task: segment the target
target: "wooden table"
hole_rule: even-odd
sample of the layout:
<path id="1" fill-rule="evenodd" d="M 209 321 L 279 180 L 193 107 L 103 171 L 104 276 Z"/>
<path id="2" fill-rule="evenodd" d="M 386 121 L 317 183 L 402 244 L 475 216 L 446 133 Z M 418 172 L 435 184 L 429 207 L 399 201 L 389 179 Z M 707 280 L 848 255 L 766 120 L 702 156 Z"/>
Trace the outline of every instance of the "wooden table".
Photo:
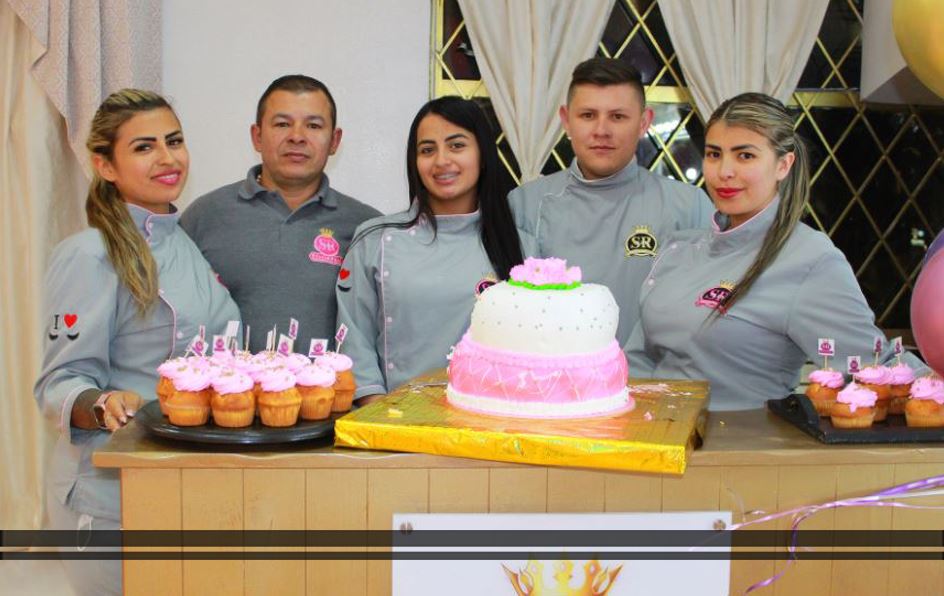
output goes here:
<path id="1" fill-rule="evenodd" d="M 884 446 L 824 446 L 766 411 L 710 413 L 704 446 L 692 454 L 690 466 L 682 478 L 532 466 L 427 455 L 346 450 L 325 446 L 299 446 L 270 451 L 196 450 L 154 440 L 133 424 L 115 433 L 113 440 L 93 456 L 96 466 L 120 468 L 124 529 L 204 530 L 209 529 L 356 529 L 389 530 L 393 512 L 599 512 L 731 510 L 736 523 L 749 511 L 771 512 L 858 495 L 916 479 L 944 473 L 944 449 L 934 445 Z M 389 594 L 391 583 L 389 561 L 128 561 L 124 563 L 125 594 Z M 758 594 L 937 595 L 944 593 L 944 562 L 934 561 L 800 561 L 775 585 Z M 881 508 L 865 508 L 823 512 L 805 522 L 804 529 L 944 529 L 944 512 Z M 782 569 L 783 561 L 736 561 L 732 563 L 732 595 Z M 762 529 L 786 529 L 788 520 L 758 526 Z M 942 498 L 928 498 L 908 502 L 942 504 Z"/>

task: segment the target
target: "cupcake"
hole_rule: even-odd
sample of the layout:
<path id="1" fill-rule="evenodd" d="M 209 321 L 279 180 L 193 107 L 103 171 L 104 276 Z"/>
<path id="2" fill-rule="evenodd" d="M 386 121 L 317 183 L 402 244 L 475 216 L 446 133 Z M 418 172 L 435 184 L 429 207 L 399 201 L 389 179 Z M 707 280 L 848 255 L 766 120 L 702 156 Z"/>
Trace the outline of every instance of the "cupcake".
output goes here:
<path id="1" fill-rule="evenodd" d="M 335 395 L 334 385 L 337 375 L 332 369 L 316 364 L 310 364 L 296 373 L 296 387 L 302 399 L 300 418 L 307 420 L 317 420 L 329 418 L 331 412 Z"/>
<path id="2" fill-rule="evenodd" d="M 259 414 L 263 425 L 273 427 L 286 427 L 294 425 L 297 421 L 302 399 L 296 388 L 296 378 L 290 371 L 283 367 L 266 369 L 259 377 L 261 391 L 258 397 Z"/>
<path id="3" fill-rule="evenodd" d="M 810 398 L 820 416 L 826 417 L 830 415 L 830 411 L 832 404 L 836 399 L 837 394 L 844 384 L 844 378 L 841 372 L 835 371 L 831 369 L 815 370 L 809 376 L 809 384 L 806 390 L 806 396 Z"/>
<path id="4" fill-rule="evenodd" d="M 914 381 L 911 387 L 910 398 L 906 403 L 905 410 L 906 423 L 910 427 L 944 427 L 944 381 L 936 378 L 924 377 Z"/>
<path id="5" fill-rule="evenodd" d="M 190 367 L 179 372 L 173 380 L 174 392 L 165 402 L 168 417 L 171 423 L 180 426 L 197 426 L 205 424 L 209 419 L 211 393 L 209 389 L 211 378 L 208 370 Z"/>
<path id="6" fill-rule="evenodd" d="M 231 367 L 221 372 L 212 382 L 211 407 L 214 423 L 220 426 L 233 428 L 248 426 L 252 424 L 255 414 L 256 400 L 252 390 L 253 382 L 250 376 Z"/>
<path id="7" fill-rule="evenodd" d="M 887 414 L 891 396 L 891 387 L 889 383 L 891 379 L 890 370 L 884 366 L 870 366 L 864 368 L 859 372 L 855 374 L 855 378 L 859 385 L 875 392 L 877 397 L 875 420 L 876 422 L 885 420 Z"/>
<path id="8" fill-rule="evenodd" d="M 915 379 L 913 370 L 906 363 L 900 363 L 895 366 L 889 368 L 890 378 L 889 382 L 890 390 L 889 414 L 903 414 L 906 403 L 910 394 L 911 386 Z"/>
<path id="9" fill-rule="evenodd" d="M 160 409 L 163 415 L 167 415 L 165 403 L 167 399 L 172 395 L 174 391 L 173 379 L 176 375 L 189 367 L 188 360 L 182 357 L 178 357 L 166 361 L 157 367 L 159 378 L 155 391 L 157 397 L 158 397 Z"/>
<path id="10" fill-rule="evenodd" d="M 351 409 L 354 393 L 357 388 L 352 370 L 353 362 L 349 356 L 334 352 L 328 352 L 314 359 L 316 363 L 331 369 L 337 374 L 337 380 L 334 385 L 335 395 L 332 412 L 344 412 Z"/>
<path id="11" fill-rule="evenodd" d="M 305 355 L 297 353 L 291 353 L 283 357 L 284 366 L 289 369 L 292 373 L 296 373 L 303 368 L 311 364 L 311 360 Z"/>
<path id="12" fill-rule="evenodd" d="M 830 416 L 833 426 L 837 428 L 869 428 L 875 418 L 877 398 L 876 392 L 852 382 L 838 393 L 837 397 L 830 410 Z"/>

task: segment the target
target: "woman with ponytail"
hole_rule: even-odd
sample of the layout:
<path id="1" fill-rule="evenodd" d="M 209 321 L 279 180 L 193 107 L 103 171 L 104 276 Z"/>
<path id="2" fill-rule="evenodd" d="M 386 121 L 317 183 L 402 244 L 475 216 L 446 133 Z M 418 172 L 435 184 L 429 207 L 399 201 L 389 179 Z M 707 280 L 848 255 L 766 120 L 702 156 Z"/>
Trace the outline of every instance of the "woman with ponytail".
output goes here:
<path id="1" fill-rule="evenodd" d="M 355 397 L 363 404 L 395 388 L 412 377 L 447 364 L 446 355 L 467 327 L 477 294 L 491 284 L 508 277 L 510 268 L 523 261 L 522 245 L 499 176 L 499 163 L 494 137 L 482 110 L 472 101 L 453 96 L 431 100 L 420 109 L 411 125 L 406 150 L 406 169 L 412 202 L 409 210 L 367 221 L 358 228 L 341 270 L 337 287 L 338 321 L 350 329 L 342 349 L 353 359 L 358 388 Z"/>
<path id="2" fill-rule="evenodd" d="M 182 355 L 203 324 L 207 334 L 222 334 L 228 321 L 240 319 L 237 307 L 193 243 L 178 226 L 176 209 L 171 203 L 179 197 L 188 175 L 189 157 L 177 117 L 163 97 L 148 91 L 124 89 L 107 97 L 94 116 L 87 144 L 94 170 L 85 205 L 90 229 L 64 240 L 53 252 L 46 276 L 43 367 L 34 391 L 44 415 L 56 424 L 60 434 L 47 475 L 47 510 L 52 528 L 60 530 L 118 530 L 120 513 L 117 471 L 94 467 L 90 460 L 92 452 L 109 440 L 110 433 L 127 424 L 144 402 L 155 398 L 156 367 L 167 358 Z M 63 561 L 76 594 L 116 594 L 120 591 L 120 561 Z"/>
<path id="3" fill-rule="evenodd" d="M 710 381 L 711 410 L 732 410 L 762 407 L 766 399 L 786 397 L 796 387 L 801 368 L 808 359 L 817 360 L 818 338 L 835 338 L 836 352 L 833 362 L 843 369 L 848 355 L 871 355 L 874 338 L 881 335 L 848 261 L 827 236 L 799 222 L 809 196 L 809 159 L 803 142 L 794 129 L 792 117 L 780 102 L 761 93 L 745 93 L 725 101 L 712 115 L 707 124 L 703 168 L 705 186 L 716 207 L 713 230 L 679 232 L 666 243 L 641 290 L 640 319 L 625 347 L 634 376 L 703 379 Z M 911 366 L 927 370 L 915 356 L 905 354 Z M 880 357 L 883 362 L 893 358 L 891 347 Z"/>

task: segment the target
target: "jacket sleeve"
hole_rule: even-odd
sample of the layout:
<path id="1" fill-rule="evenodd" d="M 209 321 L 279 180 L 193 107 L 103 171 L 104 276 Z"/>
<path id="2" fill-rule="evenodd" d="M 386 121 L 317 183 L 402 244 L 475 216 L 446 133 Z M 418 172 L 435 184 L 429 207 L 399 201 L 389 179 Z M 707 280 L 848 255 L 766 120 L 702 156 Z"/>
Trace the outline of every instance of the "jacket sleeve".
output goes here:
<path id="1" fill-rule="evenodd" d="M 110 344 L 116 328 L 118 289 L 118 279 L 106 257 L 91 254 L 86 250 L 67 241 L 54 251 L 45 279 L 45 291 L 43 311 L 43 338 L 44 352 L 41 372 L 34 387 L 34 395 L 44 415 L 57 423 L 61 432 L 70 428 L 71 412 L 75 400 L 81 392 L 90 389 L 106 390 L 110 379 Z"/>
<path id="2" fill-rule="evenodd" d="M 371 237 L 369 236 L 358 241 L 347 253 L 341 271 L 349 271 L 347 279 L 339 279 L 336 291 L 338 307 L 338 326 L 344 324 L 348 327 L 347 335 L 342 345 L 342 351 L 353 359 L 356 384 L 355 399 L 368 395 L 387 393 L 384 375 L 380 364 L 378 319 L 381 311 L 381 300 L 374 282 L 375 262 L 370 256 Z"/>
<path id="3" fill-rule="evenodd" d="M 538 226 L 543 200 L 536 191 L 530 190 L 531 186 L 527 184 L 513 189 L 508 195 L 508 200 L 521 241 L 522 250 L 525 257 L 543 257 L 538 237 L 539 233 Z"/>
<path id="4" fill-rule="evenodd" d="M 884 337 L 883 332 L 874 325 L 874 315 L 867 303 L 850 265 L 840 251 L 832 247 L 816 263 L 801 284 L 795 296 L 787 324 L 787 334 L 813 363 L 823 361 L 817 352 L 818 338 L 831 338 L 835 340 L 836 350 L 831 366 L 837 370 L 846 370 L 848 356 L 862 356 L 863 367 L 869 365 L 873 358 L 874 337 L 881 336 L 884 340 L 884 349 L 879 358 L 879 364 L 888 364 L 895 360 L 893 347 Z M 906 352 L 901 359 L 912 367 L 917 375 L 927 374 L 931 370 L 915 355 Z"/>
<path id="5" fill-rule="evenodd" d="M 637 319 L 629 338 L 623 346 L 623 350 L 626 356 L 629 366 L 629 373 L 631 377 L 644 378 L 651 378 L 655 367 L 653 360 L 647 351 L 646 343 L 641 319 Z"/>

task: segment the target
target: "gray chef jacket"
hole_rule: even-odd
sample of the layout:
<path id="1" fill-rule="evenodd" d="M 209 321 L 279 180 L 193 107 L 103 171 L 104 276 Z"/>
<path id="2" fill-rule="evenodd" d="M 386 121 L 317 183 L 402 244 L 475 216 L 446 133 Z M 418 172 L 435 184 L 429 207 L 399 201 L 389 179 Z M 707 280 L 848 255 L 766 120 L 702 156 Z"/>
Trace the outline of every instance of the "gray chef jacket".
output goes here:
<path id="1" fill-rule="evenodd" d="M 845 371 L 848 355 L 861 355 L 864 364 L 871 361 L 874 337 L 882 335 L 847 260 L 826 235 L 799 223 L 779 254 L 743 297 L 724 315 L 707 322 L 720 296 L 742 277 L 758 253 L 766 233 L 775 218 L 778 199 L 748 221 L 730 230 L 727 216 L 715 213 L 713 229 L 678 232 L 670 240 L 641 288 L 641 315 L 625 348 L 632 376 L 684 379 L 707 379 L 710 383 L 710 410 L 735 410 L 763 407 L 765 400 L 788 396 L 798 382 L 800 369 L 808 359 L 823 363 L 817 352 L 818 338 L 834 338 L 837 356 L 831 358 L 830 367 Z M 902 358 L 920 374 L 929 370 L 914 355 L 907 354 Z M 895 358 L 887 341 L 879 362 L 888 363 Z"/>
<path id="2" fill-rule="evenodd" d="M 621 313 L 617 334 L 619 342 L 624 344 L 632 330 L 638 308 L 639 289 L 655 258 L 661 251 L 667 234 L 678 229 L 708 228 L 713 207 L 704 192 L 693 186 L 654 174 L 638 165 L 635 159 L 620 171 L 604 179 L 588 180 L 583 177 L 575 159 L 568 169 L 530 182 L 512 191 L 509 200 L 518 228 L 536 239 L 538 256 L 566 258 L 569 265 L 581 266 L 583 281 L 606 285 L 614 295 Z"/>
<path id="3" fill-rule="evenodd" d="M 480 238 L 480 213 L 436 216 L 437 234 L 434 241 L 431 227 L 424 219 L 409 229 L 377 228 L 354 243 L 348 252 L 337 285 L 338 321 L 349 329 L 341 350 L 353 359 L 357 388 L 355 397 L 389 392 L 415 376 L 447 365 L 447 355 L 469 326 L 471 313 L 478 292 L 498 280 Z M 418 209 L 415 201 L 410 210 L 369 220 L 359 227 L 355 237 L 379 224 L 411 221 Z M 523 250 L 531 245 L 522 238 Z"/>
<path id="4" fill-rule="evenodd" d="M 97 468 L 91 462 L 91 453 L 109 440 L 109 431 L 76 429 L 70 426 L 72 406 L 78 395 L 88 389 L 133 391 L 146 401 L 155 399 L 156 367 L 167 358 L 183 355 L 201 325 L 206 325 L 207 336 L 224 333 L 227 321 L 240 319 L 238 309 L 192 241 L 177 225 L 178 214 L 159 215 L 128 203 L 127 207 L 139 230 L 147 240 L 158 267 L 159 298 L 145 318 L 140 318 L 134 299 L 115 273 L 98 229 L 88 229 L 61 242 L 53 252 L 45 279 L 44 330 L 44 355 L 42 369 L 33 392 L 45 416 L 56 422 L 60 432 L 47 476 L 50 492 L 69 508 L 94 516 L 118 520 L 120 511 L 118 477 L 116 470 Z"/>

